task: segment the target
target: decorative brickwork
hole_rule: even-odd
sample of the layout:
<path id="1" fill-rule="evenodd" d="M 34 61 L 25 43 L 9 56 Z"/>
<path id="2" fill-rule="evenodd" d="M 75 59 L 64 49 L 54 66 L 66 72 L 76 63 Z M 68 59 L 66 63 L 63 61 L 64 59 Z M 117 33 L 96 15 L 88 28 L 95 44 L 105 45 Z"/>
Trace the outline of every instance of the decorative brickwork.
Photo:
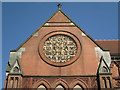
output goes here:
<path id="1" fill-rule="evenodd" d="M 91 84 L 91 88 L 98 88 L 97 81 L 97 77 L 90 77 L 91 82 L 90 80 Z"/>
<path id="2" fill-rule="evenodd" d="M 90 80 L 92 81 L 89 81 L 89 77 L 32 77 L 32 83 L 31 85 L 30 83 L 30 79 L 31 77 L 24 77 L 23 81 L 22 84 L 23 82 L 23 87 L 21 88 L 31 88 L 39 86 L 39 83 L 46 82 L 44 84 L 52 88 L 56 88 L 54 87 L 58 85 L 56 84 L 65 84 L 62 86 L 71 87 L 72 84 L 72 88 L 75 83 L 75 86 L 78 82 L 80 85 L 84 85 L 81 87 L 88 88 L 89 88 L 90 84 L 89 86 L 90 83 L 88 82 L 92 82 L 91 83 L 91 88 L 97 88 L 97 82 L 96 77 L 90 77 Z"/>
<path id="3" fill-rule="evenodd" d="M 120 87 L 120 80 L 116 80 L 116 83 L 114 83 L 118 86 L 116 87 Z"/>
<path id="4" fill-rule="evenodd" d="M 41 79 L 40 77 L 35 77 L 33 78 L 32 79 L 32 85 L 37 82 L 37 81 Z"/>
<path id="5" fill-rule="evenodd" d="M 30 78 L 23 78 L 22 83 L 22 88 L 30 88 Z"/>

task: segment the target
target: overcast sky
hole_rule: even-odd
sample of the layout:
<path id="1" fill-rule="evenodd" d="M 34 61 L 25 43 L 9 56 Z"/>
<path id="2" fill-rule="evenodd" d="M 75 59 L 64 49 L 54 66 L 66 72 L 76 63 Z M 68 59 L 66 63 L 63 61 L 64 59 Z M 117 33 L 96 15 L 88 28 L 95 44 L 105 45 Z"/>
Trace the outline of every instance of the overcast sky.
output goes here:
<path id="1" fill-rule="evenodd" d="M 5 72 L 9 58 L 10 52 L 11 49 L 15 49 L 25 40 L 41 25 L 58 9 L 57 4 L 59 3 L 51 3 L 53 2 L 47 3 L 40 2 L 38 3 L 3 3 L 2 6 L 2 46 L 3 44 L 2 51 L 2 63 L 3 87 L 4 87 L 5 76 Z M 84 2 L 86 3 L 81 2 L 73 3 L 68 3 L 63 2 L 61 7 L 62 11 L 66 14 L 78 25 L 87 33 L 94 39 L 103 39 L 101 40 L 107 39 L 105 40 L 112 39 L 118 39 L 118 3 L 112 2 L 96 3 L 90 2 L 92 3 Z"/>

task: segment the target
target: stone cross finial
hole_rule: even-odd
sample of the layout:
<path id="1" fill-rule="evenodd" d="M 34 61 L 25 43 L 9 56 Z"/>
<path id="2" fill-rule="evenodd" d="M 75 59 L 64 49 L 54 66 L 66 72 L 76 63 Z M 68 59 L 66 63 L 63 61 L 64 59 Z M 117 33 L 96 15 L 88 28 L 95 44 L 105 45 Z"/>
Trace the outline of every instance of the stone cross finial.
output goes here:
<path id="1" fill-rule="evenodd" d="M 61 5 L 62 6 L 60 2 L 58 5 L 57 5 L 59 9 L 61 9 Z"/>

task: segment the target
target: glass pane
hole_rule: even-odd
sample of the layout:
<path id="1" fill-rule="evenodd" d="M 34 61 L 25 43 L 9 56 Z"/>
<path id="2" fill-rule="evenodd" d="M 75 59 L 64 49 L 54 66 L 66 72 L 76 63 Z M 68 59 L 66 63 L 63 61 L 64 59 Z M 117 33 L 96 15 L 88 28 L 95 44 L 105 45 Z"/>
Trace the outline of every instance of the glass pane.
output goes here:
<path id="1" fill-rule="evenodd" d="M 58 85 L 55 89 L 56 90 L 65 90 L 63 86 L 62 85 Z"/>
<path id="2" fill-rule="evenodd" d="M 38 90 L 47 90 L 45 86 L 44 85 L 40 85 L 37 89 Z"/>
<path id="3" fill-rule="evenodd" d="M 75 85 L 73 89 L 74 90 L 83 90 L 83 88 L 79 85 Z"/>

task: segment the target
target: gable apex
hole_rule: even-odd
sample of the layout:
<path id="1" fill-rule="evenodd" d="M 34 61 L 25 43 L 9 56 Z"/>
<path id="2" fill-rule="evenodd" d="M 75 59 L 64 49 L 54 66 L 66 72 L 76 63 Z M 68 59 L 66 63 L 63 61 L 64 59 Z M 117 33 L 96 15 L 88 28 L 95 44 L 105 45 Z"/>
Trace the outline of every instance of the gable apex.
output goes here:
<path id="1" fill-rule="evenodd" d="M 52 16 L 48 22 L 71 22 L 63 13 L 61 10 L 57 10 L 57 12 Z"/>
<path id="2" fill-rule="evenodd" d="M 15 52 L 19 50 L 23 45 L 24 44 L 33 36 L 34 36 L 35 33 L 39 31 L 42 27 L 73 27 L 71 26 L 76 27 L 83 32 L 83 36 L 86 36 L 90 39 L 99 47 L 104 51 L 108 51 L 110 50 L 106 50 L 102 48 L 98 43 L 97 45 L 97 42 L 93 39 L 82 29 L 72 20 L 60 9 L 58 9 L 54 14 L 41 25 L 36 31 L 32 33 L 33 34 L 29 36 L 17 49 L 11 50 L 9 51 L 11 52 Z M 66 25 L 57 25 L 59 24 L 55 25 L 49 25 L 49 23 L 69 23 L 69 25 L 65 24 Z M 63 17 L 60 19 L 58 18 Z"/>

